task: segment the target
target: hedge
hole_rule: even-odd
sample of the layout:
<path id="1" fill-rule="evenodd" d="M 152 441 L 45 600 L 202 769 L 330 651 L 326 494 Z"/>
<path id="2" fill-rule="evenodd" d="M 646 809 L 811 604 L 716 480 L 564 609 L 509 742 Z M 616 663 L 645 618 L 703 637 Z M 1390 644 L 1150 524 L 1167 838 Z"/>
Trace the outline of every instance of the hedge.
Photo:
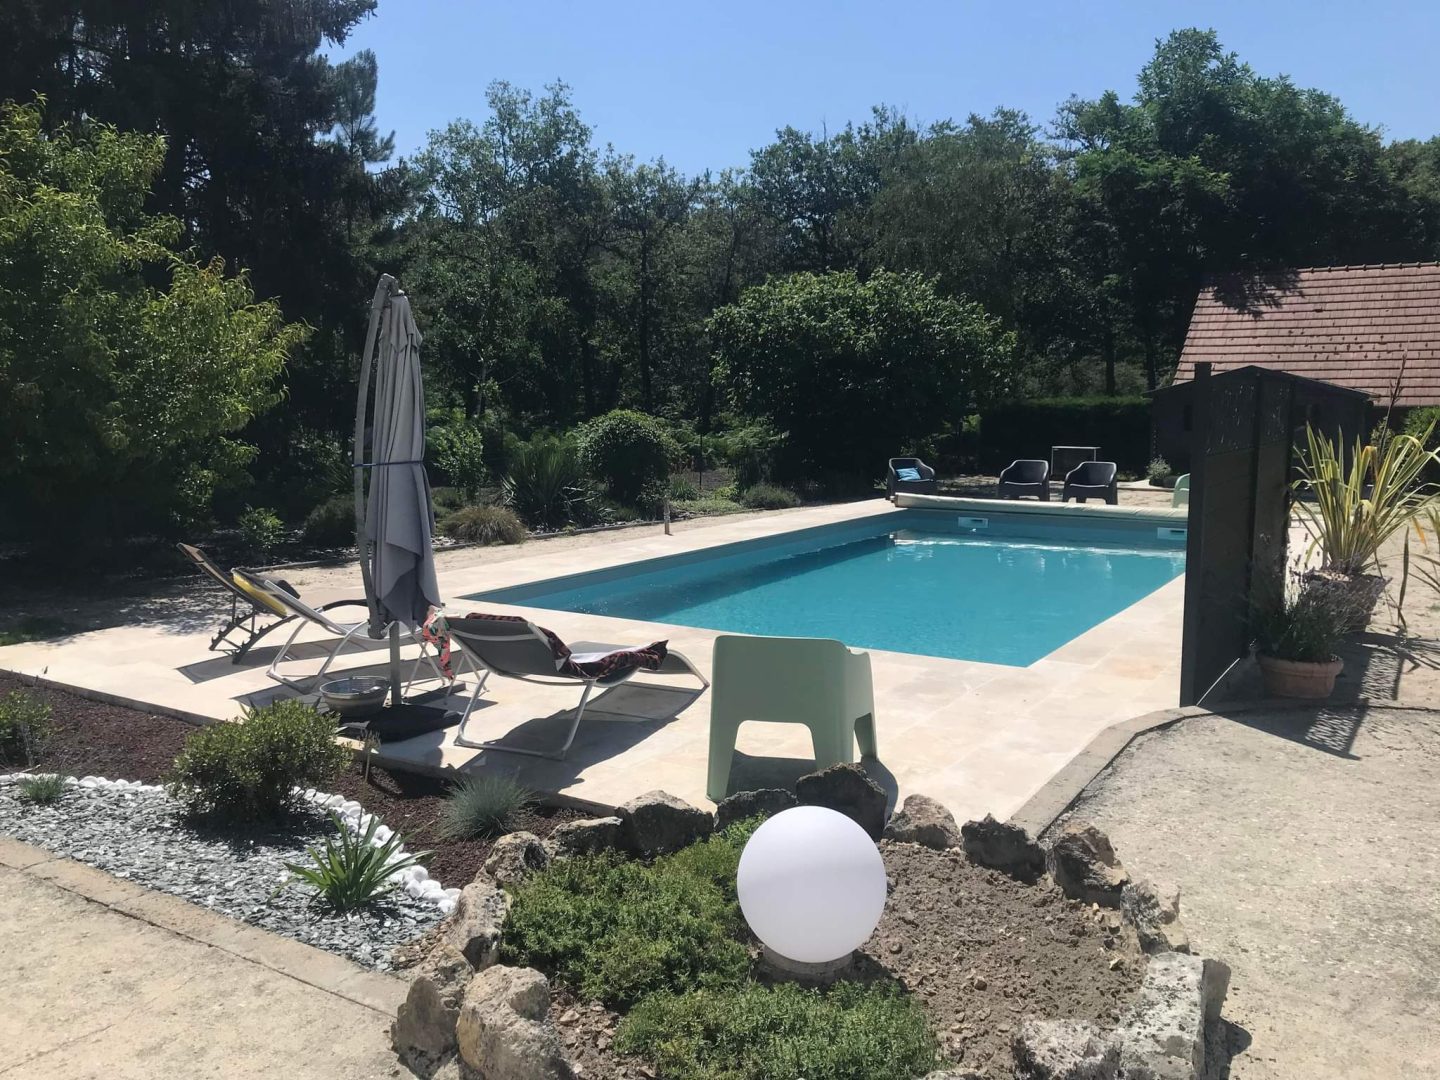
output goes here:
<path id="1" fill-rule="evenodd" d="M 987 408 L 980 414 L 979 445 L 982 464 L 995 470 L 1018 458 L 1049 459 L 1052 445 L 1099 446 L 1101 460 L 1114 460 L 1123 471 L 1143 473 L 1151 457 L 1150 399 L 1138 396 L 1040 399 L 1008 402 Z"/>

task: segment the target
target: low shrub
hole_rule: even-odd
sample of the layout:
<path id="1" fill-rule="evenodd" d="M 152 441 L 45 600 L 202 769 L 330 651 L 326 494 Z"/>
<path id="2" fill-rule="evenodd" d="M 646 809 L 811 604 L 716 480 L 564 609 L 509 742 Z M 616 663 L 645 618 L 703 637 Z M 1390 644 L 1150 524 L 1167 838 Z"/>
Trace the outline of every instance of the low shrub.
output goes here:
<path id="1" fill-rule="evenodd" d="M 524 542 L 529 536 L 528 530 L 515 512 L 507 507 L 491 506 L 467 506 L 448 515 L 442 520 L 439 527 L 441 532 L 458 541 L 488 545 L 497 544 L 516 544 Z"/>
<path id="2" fill-rule="evenodd" d="M 458 510 L 467 505 L 465 493 L 459 487 L 441 486 L 431 488 L 432 503 L 437 510 Z"/>
<path id="3" fill-rule="evenodd" d="M 461 489 L 468 500 L 476 498 L 486 476 L 483 434 L 479 426 L 465 417 L 462 410 L 436 410 L 428 419 L 426 437 L 426 456 L 446 483 Z"/>
<path id="4" fill-rule="evenodd" d="M 610 853 L 559 861 L 519 886 L 505 926 L 501 952 L 509 962 L 537 966 L 585 998 L 627 1009 L 652 993 L 737 987 L 749 971 L 749 954 L 741 939 L 743 925 L 733 887 L 739 854 L 755 824 L 748 821 L 648 865 Z"/>
<path id="5" fill-rule="evenodd" d="M 52 710 L 49 704 L 31 692 L 24 690 L 14 690 L 0 699 L 0 762 L 28 767 L 34 764 L 44 746 L 49 740 L 53 732 Z"/>
<path id="6" fill-rule="evenodd" d="M 515 443 L 508 455 L 510 469 L 503 482 L 503 499 L 530 527 L 547 530 L 558 530 L 570 524 L 588 520 L 590 496 L 574 444 L 568 440 L 541 434 L 532 438 L 529 443 Z"/>
<path id="7" fill-rule="evenodd" d="M 21 778 L 16 784 L 18 797 L 22 802 L 40 805 L 47 805 L 58 801 L 64 793 L 65 789 L 64 777 L 57 774 L 37 774 Z"/>
<path id="8" fill-rule="evenodd" d="M 294 787 L 321 787 L 330 782 L 349 759 L 347 751 L 334 742 L 334 719 L 320 714 L 315 709 L 296 700 L 284 700 L 247 711 L 239 722 L 219 723 L 201 729 L 189 736 L 174 764 L 168 786 L 171 794 L 191 813 L 246 820 L 277 818 L 290 804 Z"/>
<path id="9" fill-rule="evenodd" d="M 302 529 L 302 537 L 307 544 L 317 547 L 337 547 L 354 545 L 356 537 L 356 525 L 355 504 L 353 494 L 345 494 L 332 497 L 314 507 L 306 517 Z"/>
<path id="10" fill-rule="evenodd" d="M 741 504 L 731 499 L 717 497 L 713 495 L 692 500 L 678 501 L 674 504 L 674 509 L 686 515 L 697 516 L 719 515 L 739 512 L 745 509 Z"/>
<path id="11" fill-rule="evenodd" d="M 685 477 L 671 477 L 669 484 L 668 493 L 671 500 L 675 502 L 700 499 L 700 492 L 694 483 Z"/>
<path id="12" fill-rule="evenodd" d="M 621 1023 L 615 1043 L 619 1051 L 643 1055 L 668 1080 L 768 1080 L 802 1076 L 809 1080 L 853 1080 L 860 1077 L 904 1078 L 924 1076 L 940 1063 L 937 1044 L 919 1004 L 892 985 L 841 982 L 826 990 L 807 989 L 791 983 L 698 990 L 681 994 L 659 994 L 640 1002 Z"/>
<path id="13" fill-rule="evenodd" d="M 284 540 L 285 532 L 284 523 L 274 511 L 267 507 L 247 507 L 238 517 L 237 524 L 247 551 L 254 554 L 265 555 L 272 551 Z"/>
<path id="14" fill-rule="evenodd" d="M 739 492 L 739 502 L 746 508 L 772 510 L 793 508 L 800 506 L 800 498 L 796 493 L 784 487 L 766 482 L 759 482 Z"/>
<path id="15" fill-rule="evenodd" d="M 419 863 L 431 853 L 399 854 L 404 844 L 399 834 L 394 834 L 382 844 L 375 840 L 380 821 L 372 815 L 363 834 L 355 834 L 333 810 L 329 815 L 339 838 L 326 838 L 323 848 L 310 848 L 310 866 L 286 862 L 295 880 L 314 887 L 320 902 L 337 912 L 347 912 L 370 904 L 395 888 L 394 875 Z"/>
<path id="16" fill-rule="evenodd" d="M 609 495 L 627 505 L 638 505 L 648 489 L 665 484 L 672 466 L 681 456 L 680 447 L 661 420 L 636 410 L 618 409 L 591 420 L 577 430 L 577 444 L 581 465 L 589 476 L 603 484 Z"/>
<path id="17" fill-rule="evenodd" d="M 1159 486 L 1173 474 L 1171 468 L 1164 458 L 1156 457 L 1150 461 L 1146 469 L 1146 479 L 1152 485 Z"/>
<path id="18" fill-rule="evenodd" d="M 1348 604 L 1344 591 L 1321 582 L 1308 582 L 1299 577 L 1292 577 L 1288 587 L 1279 584 L 1260 589 L 1251 614 L 1251 625 L 1257 651 L 1274 658 L 1298 662 L 1324 663 L 1333 659 L 1347 627 L 1356 614 Z"/>
<path id="19" fill-rule="evenodd" d="M 508 822 L 522 809 L 533 802 L 533 793 L 510 776 L 477 776 L 466 777 L 453 787 L 447 796 L 439 824 L 441 835 L 448 839 L 459 840 L 491 836 L 507 831 Z"/>

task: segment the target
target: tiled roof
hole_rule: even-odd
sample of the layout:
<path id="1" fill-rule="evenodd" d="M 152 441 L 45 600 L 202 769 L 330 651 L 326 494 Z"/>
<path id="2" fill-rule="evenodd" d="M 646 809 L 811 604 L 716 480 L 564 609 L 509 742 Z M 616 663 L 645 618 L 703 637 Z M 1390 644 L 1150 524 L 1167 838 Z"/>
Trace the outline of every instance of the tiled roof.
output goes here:
<path id="1" fill-rule="evenodd" d="M 1378 404 L 1387 404 L 1399 379 L 1398 406 L 1440 405 L 1440 262 L 1305 268 L 1260 278 L 1220 280 L 1202 290 L 1196 304 L 1176 375 L 1176 382 L 1192 379 L 1196 361 L 1211 361 L 1215 373 L 1246 365 L 1274 368 L 1370 393 Z"/>

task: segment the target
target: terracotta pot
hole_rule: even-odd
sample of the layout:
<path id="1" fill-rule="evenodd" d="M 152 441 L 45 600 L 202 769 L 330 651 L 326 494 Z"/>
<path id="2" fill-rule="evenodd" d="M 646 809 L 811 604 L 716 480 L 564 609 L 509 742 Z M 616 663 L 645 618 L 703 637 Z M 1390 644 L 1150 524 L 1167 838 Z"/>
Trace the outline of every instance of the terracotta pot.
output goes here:
<path id="1" fill-rule="evenodd" d="M 1257 657 L 1267 694 L 1281 697 L 1307 699 L 1325 699 L 1331 695 L 1337 677 L 1343 666 L 1343 661 L 1338 657 L 1326 662 L 1303 662 L 1280 659 L 1260 653 Z"/>

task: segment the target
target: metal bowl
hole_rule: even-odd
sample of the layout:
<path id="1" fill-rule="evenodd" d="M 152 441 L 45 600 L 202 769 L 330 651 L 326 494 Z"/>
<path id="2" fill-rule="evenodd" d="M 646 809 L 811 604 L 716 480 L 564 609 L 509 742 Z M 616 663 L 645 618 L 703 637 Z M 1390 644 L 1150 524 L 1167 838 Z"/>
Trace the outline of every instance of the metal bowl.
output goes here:
<path id="1" fill-rule="evenodd" d="M 321 698 L 332 711 L 345 718 L 368 716 L 381 710 L 390 687 L 389 679 L 373 676 L 356 676 L 325 682 L 320 688 Z"/>

